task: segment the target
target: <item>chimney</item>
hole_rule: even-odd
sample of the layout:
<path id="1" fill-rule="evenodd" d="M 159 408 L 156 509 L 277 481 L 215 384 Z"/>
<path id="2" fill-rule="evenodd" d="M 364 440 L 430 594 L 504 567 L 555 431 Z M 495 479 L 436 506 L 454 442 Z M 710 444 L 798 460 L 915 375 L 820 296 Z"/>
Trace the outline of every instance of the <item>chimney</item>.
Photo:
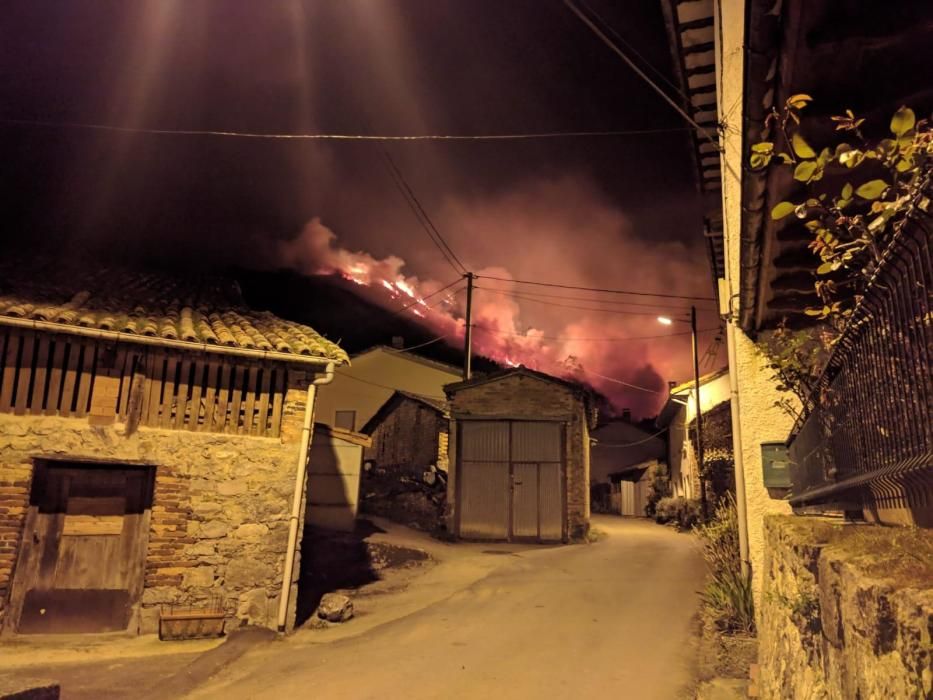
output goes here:
<path id="1" fill-rule="evenodd" d="M 631 409 L 625 407 L 622 411 L 622 420 L 627 423 L 631 423 Z"/>
<path id="2" fill-rule="evenodd" d="M 391 342 L 392 347 L 400 350 L 404 348 L 404 338 L 401 336 L 393 336 Z"/>

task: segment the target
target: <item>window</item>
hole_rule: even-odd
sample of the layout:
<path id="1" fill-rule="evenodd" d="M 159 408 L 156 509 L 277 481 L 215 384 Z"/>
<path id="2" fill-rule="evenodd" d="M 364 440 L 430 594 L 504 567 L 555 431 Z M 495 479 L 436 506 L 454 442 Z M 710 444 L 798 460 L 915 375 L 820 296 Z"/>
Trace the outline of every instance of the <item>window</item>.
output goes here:
<path id="1" fill-rule="evenodd" d="M 351 431 L 355 429 L 356 415 L 356 410 L 337 410 L 335 413 L 335 427 Z"/>

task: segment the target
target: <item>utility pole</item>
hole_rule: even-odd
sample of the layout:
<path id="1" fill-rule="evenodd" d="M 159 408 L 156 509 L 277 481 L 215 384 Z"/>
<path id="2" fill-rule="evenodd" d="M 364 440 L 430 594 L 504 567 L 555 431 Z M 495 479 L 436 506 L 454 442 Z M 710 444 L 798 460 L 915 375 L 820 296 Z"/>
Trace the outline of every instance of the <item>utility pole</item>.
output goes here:
<path id="1" fill-rule="evenodd" d="M 696 409 L 697 455 L 697 459 L 700 482 L 701 507 L 704 520 L 708 517 L 708 509 L 705 478 L 701 402 L 697 328 L 696 307 L 691 305 L 691 317 L 692 345 L 694 369 Z"/>
<path id="2" fill-rule="evenodd" d="M 464 360 L 463 379 L 468 381 L 471 377 L 472 329 L 472 303 L 474 275 L 471 271 L 466 273 L 467 283 L 467 291 L 464 350 L 465 359 Z"/>

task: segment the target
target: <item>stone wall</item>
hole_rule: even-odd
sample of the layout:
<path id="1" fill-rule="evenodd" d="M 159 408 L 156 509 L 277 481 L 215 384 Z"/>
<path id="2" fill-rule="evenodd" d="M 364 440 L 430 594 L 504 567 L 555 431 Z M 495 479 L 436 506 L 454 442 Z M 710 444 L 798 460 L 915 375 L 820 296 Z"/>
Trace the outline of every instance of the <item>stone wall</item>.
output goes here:
<path id="1" fill-rule="evenodd" d="M 521 375 L 512 375 L 460 389 L 450 397 L 451 413 L 530 420 L 563 418 L 566 426 L 565 483 L 566 509 L 565 518 L 568 538 L 578 538 L 585 536 L 589 528 L 590 510 L 589 475 L 589 443 L 587 417 L 583 401 L 569 388 L 552 382 Z M 447 512 L 448 524 L 452 532 L 456 517 L 455 510 L 456 476 L 455 469 L 451 469 L 448 484 L 448 501 Z M 450 444 L 451 466 L 455 463 L 456 446 L 454 438 L 454 422 L 452 422 Z"/>
<path id="2" fill-rule="evenodd" d="M 441 430 L 446 428 L 447 420 L 438 411 L 428 407 L 422 403 L 408 398 L 401 398 L 381 420 L 371 434 L 372 446 L 365 449 L 364 460 L 372 460 L 379 466 L 388 469 L 400 469 L 420 478 L 421 475 L 432 463 L 442 468 L 438 463 L 438 443 Z"/>
<path id="3" fill-rule="evenodd" d="M 764 590 L 759 630 L 762 698 L 841 700 L 879 698 L 924 698 L 933 696 L 933 532 L 863 525 L 844 525 L 820 519 L 769 515 L 765 520 Z"/>
<path id="4" fill-rule="evenodd" d="M 0 415 L 0 621 L 7 604 L 27 508 L 33 457 L 155 464 L 156 475 L 142 598 L 134 619 L 138 632 L 156 632 L 160 604 L 203 605 L 220 597 L 227 614 L 228 629 L 245 623 L 274 627 L 281 585 L 304 399 L 303 390 L 290 390 L 284 413 L 282 439 L 142 428 L 128 437 L 120 426 L 90 426 L 85 419 Z"/>

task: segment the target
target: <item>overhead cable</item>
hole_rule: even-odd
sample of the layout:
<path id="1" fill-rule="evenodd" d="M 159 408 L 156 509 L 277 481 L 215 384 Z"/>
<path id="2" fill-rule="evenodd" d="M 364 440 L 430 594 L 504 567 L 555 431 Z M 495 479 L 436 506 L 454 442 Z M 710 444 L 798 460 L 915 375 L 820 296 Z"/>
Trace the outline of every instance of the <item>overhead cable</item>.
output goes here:
<path id="1" fill-rule="evenodd" d="M 535 335 L 530 336 L 523 333 L 511 332 L 488 328 L 484 326 L 473 324 L 473 328 L 492 334 L 533 339 L 590 342 L 621 342 L 670 338 L 680 336 L 687 336 L 691 334 L 691 331 L 681 332 L 650 336 L 608 337 L 597 338 Z M 719 328 L 700 329 L 697 333 L 705 333 L 715 330 Z"/>
<path id="2" fill-rule="evenodd" d="M 429 217 L 388 152 L 383 150 L 384 156 L 395 184 L 429 237 L 455 271 L 463 276 L 467 273 L 467 269 L 448 245 Z"/>
<path id="3" fill-rule="evenodd" d="M 618 309 L 597 308 L 565 304 L 516 293 L 492 289 L 485 287 L 473 287 L 475 289 L 493 292 L 500 295 L 512 297 L 521 300 L 531 301 L 537 303 L 550 306 L 600 313 L 627 315 L 649 316 L 653 317 L 657 316 L 657 312 L 637 311 L 633 311 Z"/>
<path id="4" fill-rule="evenodd" d="M 689 127 L 674 127 L 643 129 L 578 131 L 524 132 L 489 134 L 426 134 L 404 135 L 323 133 L 278 133 L 199 129 L 163 129 L 125 126 L 112 124 L 16 119 L 0 119 L 0 123 L 13 125 L 103 131 L 148 135 L 198 136 L 278 140 L 362 141 L 387 142 L 414 141 L 494 141 L 573 138 L 614 137 L 669 134 L 669 133 L 690 131 Z"/>
<path id="5" fill-rule="evenodd" d="M 650 292 L 588 287 L 536 281 L 511 279 L 486 275 L 476 275 L 476 279 L 486 279 L 513 283 L 575 290 L 637 296 L 681 299 L 697 301 L 705 301 L 714 302 L 716 298 L 708 297 L 689 296 Z"/>
<path id="6" fill-rule="evenodd" d="M 410 303 L 399 309 L 392 312 L 393 315 L 401 313 L 417 305 L 420 305 L 427 300 L 445 291 L 458 284 L 464 282 L 462 277 L 455 280 L 449 284 L 427 295 L 421 296 Z M 455 290 L 455 293 L 463 290 Z"/>
<path id="7" fill-rule="evenodd" d="M 691 306 L 681 306 L 668 304 L 639 302 L 592 297 L 569 296 L 562 294 L 551 294 L 535 291 L 522 290 L 521 294 L 528 297 L 572 301 L 578 301 L 602 304 L 648 308 L 655 308 L 670 311 L 674 310 L 679 311 L 689 312 Z M 490 291 L 505 293 L 513 293 L 512 291 L 483 286 L 484 287 L 474 286 L 474 289 L 483 289 Z M 698 308 L 698 312 L 719 312 L 714 309 Z"/>

